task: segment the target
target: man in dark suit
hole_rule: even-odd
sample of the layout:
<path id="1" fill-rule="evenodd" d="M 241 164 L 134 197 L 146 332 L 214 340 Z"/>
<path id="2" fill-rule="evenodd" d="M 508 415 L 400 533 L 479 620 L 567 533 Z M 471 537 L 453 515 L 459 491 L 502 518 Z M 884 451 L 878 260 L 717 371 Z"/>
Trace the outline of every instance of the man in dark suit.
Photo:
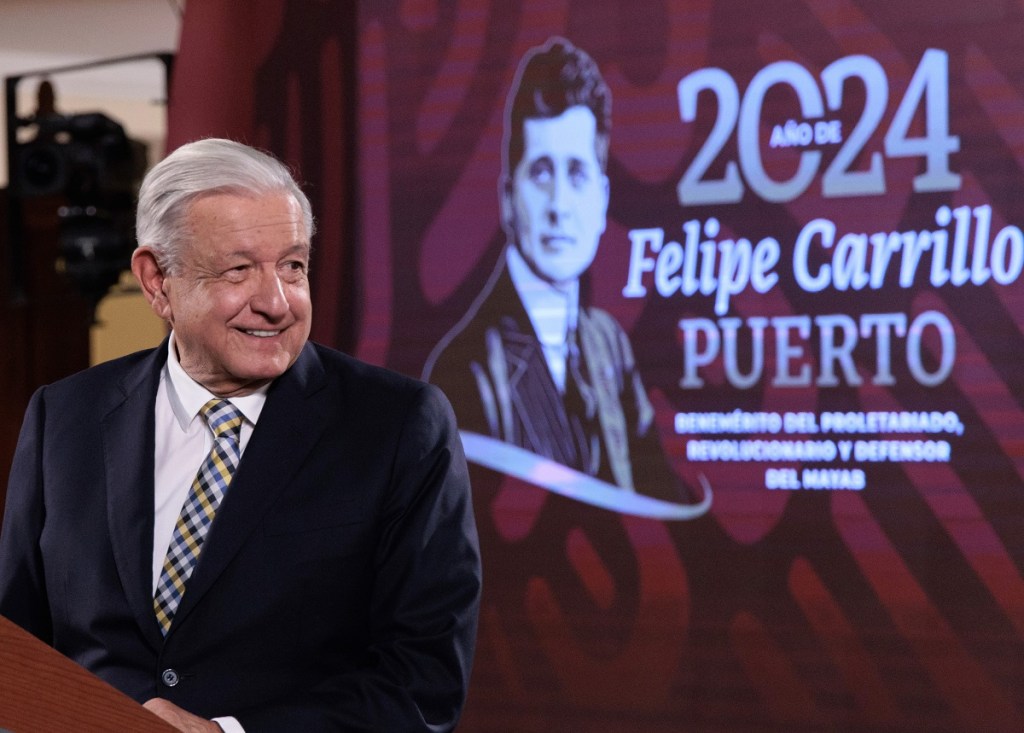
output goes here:
<path id="1" fill-rule="evenodd" d="M 178 149 L 148 174 L 140 193 L 133 271 L 153 309 L 173 330 L 160 347 L 95 367 L 38 391 L 30 403 L 12 469 L 0 546 L 0 612 L 185 731 L 445 731 L 453 729 L 463 704 L 473 654 L 480 586 L 480 563 L 465 463 L 451 408 L 440 391 L 307 341 L 312 313 L 307 274 L 313 223 L 308 201 L 281 163 L 253 149 L 223 140 L 204 140 Z"/>
<path id="2" fill-rule="evenodd" d="M 653 422 L 654 411 L 640 378 L 628 336 L 610 314 L 581 302 L 580 279 L 594 260 L 605 225 L 610 190 L 607 175 L 611 94 L 591 56 L 562 38 L 552 38 L 544 46 L 531 49 L 521 62 L 506 105 L 501 198 L 503 225 L 510 242 L 481 294 L 453 330 L 437 346 L 424 367 L 424 378 L 442 387 L 452 400 L 462 428 L 521 448 L 630 492 L 639 491 L 678 500 L 674 481 L 667 472 Z"/>

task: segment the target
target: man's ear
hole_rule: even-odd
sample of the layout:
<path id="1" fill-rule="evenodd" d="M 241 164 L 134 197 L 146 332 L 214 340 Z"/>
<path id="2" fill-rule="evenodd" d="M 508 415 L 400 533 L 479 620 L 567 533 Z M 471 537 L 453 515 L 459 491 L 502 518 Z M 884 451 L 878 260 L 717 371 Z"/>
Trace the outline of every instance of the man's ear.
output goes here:
<path id="1" fill-rule="evenodd" d="M 610 185 L 608 176 L 606 174 L 602 174 L 601 178 L 602 192 L 600 233 L 602 234 L 606 231 L 607 217 L 607 212 L 610 200 Z"/>
<path id="2" fill-rule="evenodd" d="M 514 241 L 516 234 L 516 222 L 515 205 L 513 199 L 513 191 L 514 185 L 511 177 L 505 176 L 501 184 L 500 207 L 501 221 L 503 227 L 509 238 L 509 241 Z"/>
<path id="3" fill-rule="evenodd" d="M 131 269 L 154 313 L 165 321 L 171 322 L 172 318 L 171 307 L 165 290 L 166 284 L 166 276 L 159 264 L 156 255 L 150 247 L 144 246 L 135 249 L 131 261 Z"/>

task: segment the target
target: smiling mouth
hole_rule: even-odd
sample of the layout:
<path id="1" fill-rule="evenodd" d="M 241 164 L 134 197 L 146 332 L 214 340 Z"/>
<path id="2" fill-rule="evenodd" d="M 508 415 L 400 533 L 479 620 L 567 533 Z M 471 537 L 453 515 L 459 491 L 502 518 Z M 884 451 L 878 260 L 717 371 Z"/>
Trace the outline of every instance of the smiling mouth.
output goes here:
<path id="1" fill-rule="evenodd" d="M 281 330 L 265 330 L 247 329 L 243 329 L 243 332 L 248 335 L 260 338 L 268 338 L 276 336 L 280 334 Z"/>

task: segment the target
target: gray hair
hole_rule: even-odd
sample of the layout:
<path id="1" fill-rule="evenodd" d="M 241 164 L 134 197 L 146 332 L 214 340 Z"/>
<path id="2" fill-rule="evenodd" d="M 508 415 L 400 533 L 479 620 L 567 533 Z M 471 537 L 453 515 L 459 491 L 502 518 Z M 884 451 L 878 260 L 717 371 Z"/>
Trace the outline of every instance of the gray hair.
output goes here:
<path id="1" fill-rule="evenodd" d="M 146 175 L 140 188 L 136 219 L 137 246 L 149 246 L 153 251 L 159 265 L 167 274 L 176 274 L 182 263 L 182 248 L 188 237 L 186 221 L 190 204 L 203 196 L 221 193 L 231 193 L 256 196 L 278 192 L 291 195 L 300 206 L 307 236 L 312 238 L 315 228 L 310 202 L 285 165 L 270 155 L 238 142 L 214 137 L 184 144 L 152 168 Z"/>

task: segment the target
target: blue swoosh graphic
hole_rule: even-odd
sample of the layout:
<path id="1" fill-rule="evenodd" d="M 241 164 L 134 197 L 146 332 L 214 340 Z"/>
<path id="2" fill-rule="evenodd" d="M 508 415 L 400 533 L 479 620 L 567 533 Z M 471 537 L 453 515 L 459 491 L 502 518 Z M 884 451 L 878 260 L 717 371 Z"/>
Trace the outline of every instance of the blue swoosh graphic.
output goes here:
<path id="1" fill-rule="evenodd" d="M 461 429 L 460 434 L 467 459 L 481 466 L 510 475 L 550 491 L 578 501 L 629 515 L 665 520 L 688 520 L 700 517 L 708 511 L 712 502 L 712 488 L 703 474 L 698 477 L 704 492 L 702 500 L 695 504 L 678 504 L 628 491 L 526 450 L 494 438 Z"/>

